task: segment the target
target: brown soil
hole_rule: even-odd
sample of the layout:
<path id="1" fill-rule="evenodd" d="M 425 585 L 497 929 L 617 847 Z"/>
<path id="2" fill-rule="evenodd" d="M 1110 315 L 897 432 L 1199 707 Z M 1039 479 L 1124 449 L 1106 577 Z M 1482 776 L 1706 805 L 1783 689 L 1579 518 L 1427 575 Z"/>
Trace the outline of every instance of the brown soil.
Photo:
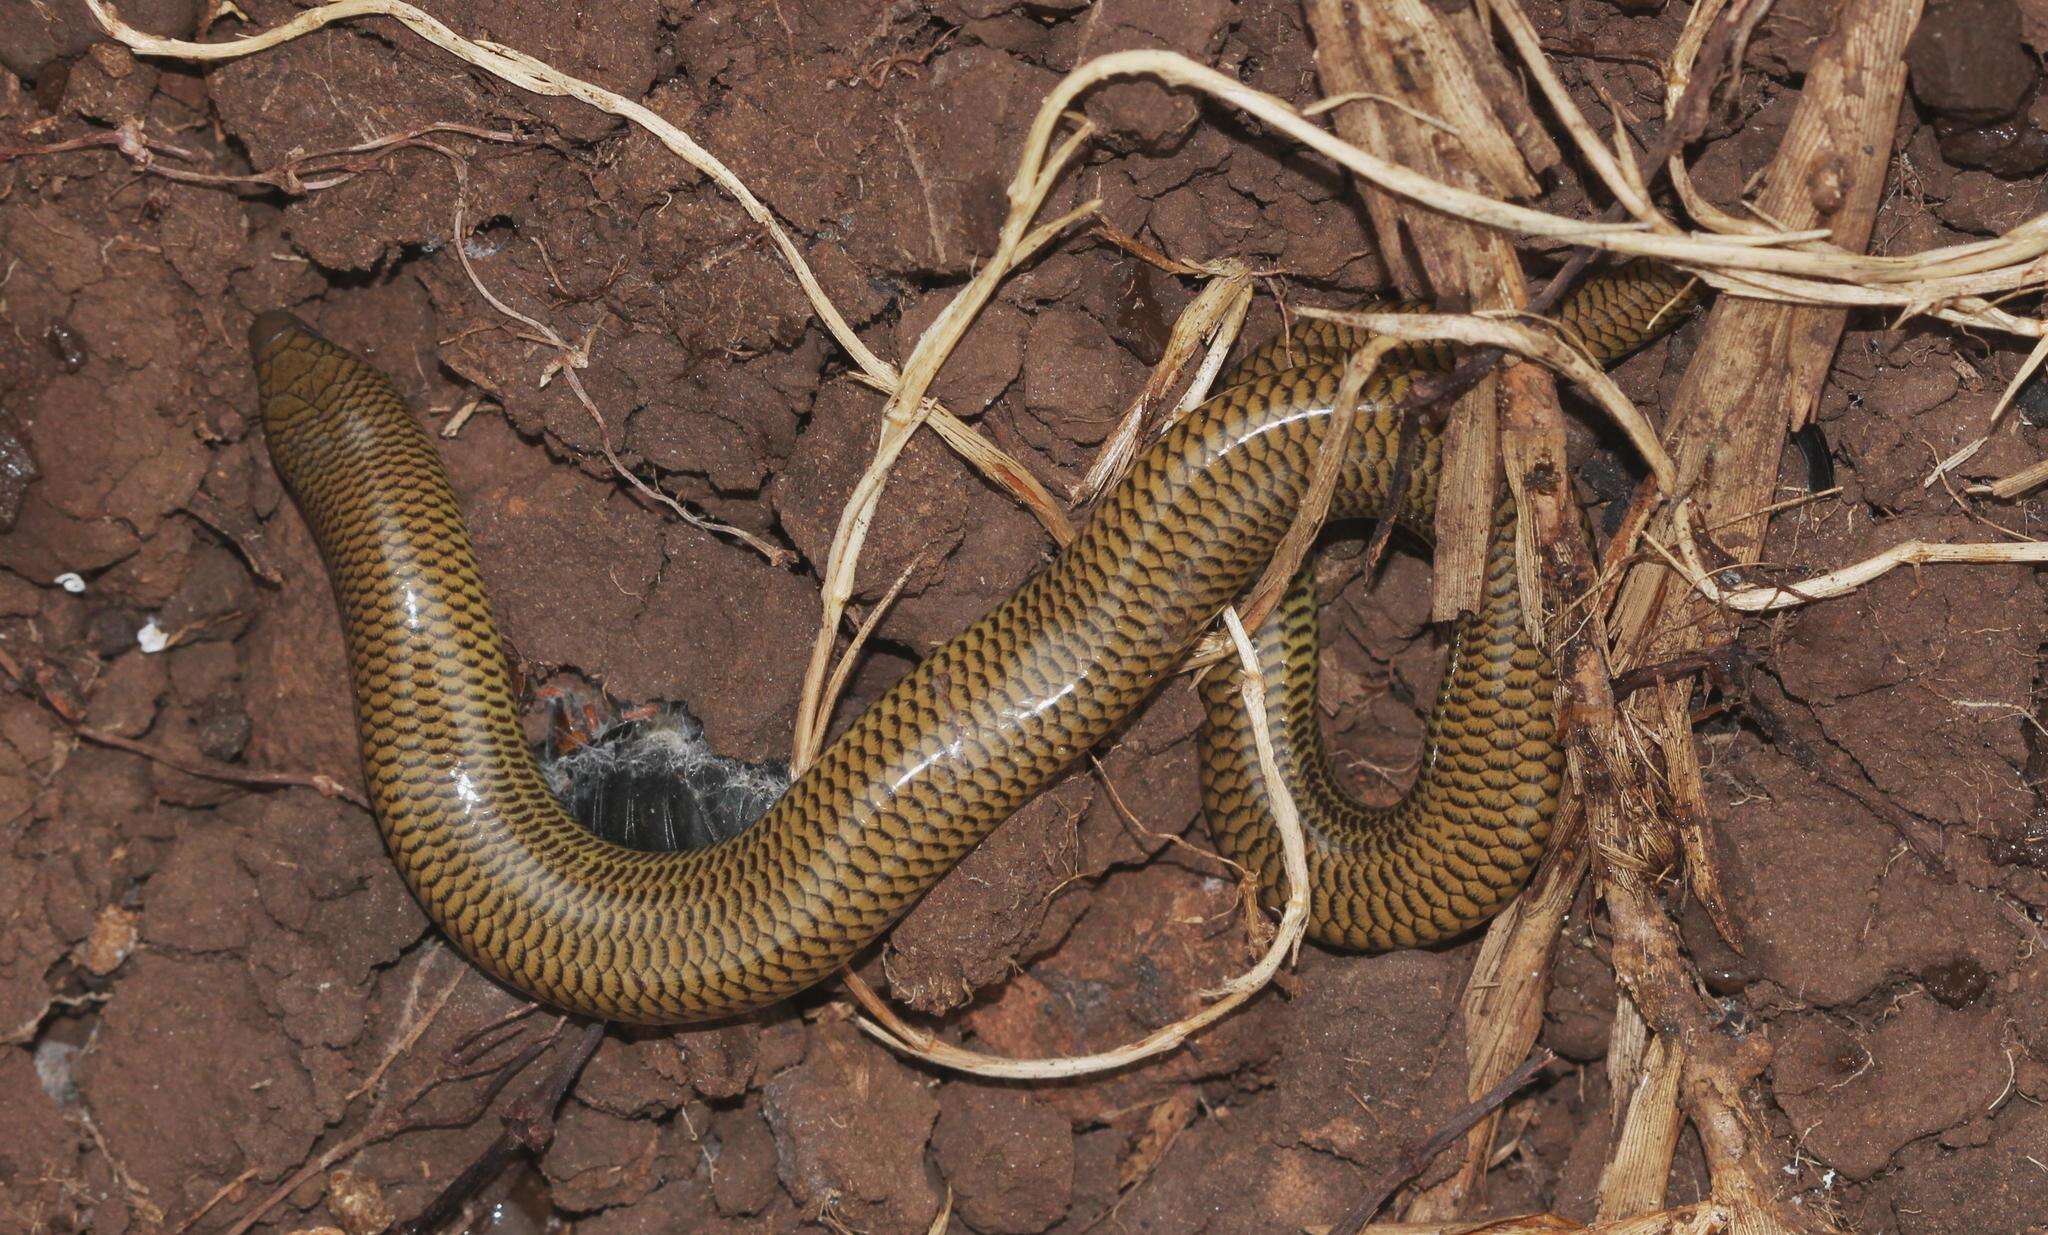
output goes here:
<path id="1" fill-rule="evenodd" d="M 472 972 L 426 929 L 360 810 L 308 788 L 239 788 L 73 735 L 74 724 L 180 757 L 357 782 L 339 640 L 322 571 L 250 428 L 254 388 L 240 334 L 254 311 L 286 305 L 388 369 L 432 425 L 484 401 L 443 448 L 528 681 L 594 681 L 622 700 L 686 699 L 727 754 L 785 753 L 817 609 L 815 570 L 873 442 L 881 400 L 853 383 L 775 254 L 735 206 L 638 131 L 473 75 L 389 24 L 341 27 L 205 73 L 141 62 L 90 35 L 74 4 L 0 0 L 0 143 L 29 147 L 106 134 L 128 120 L 193 155 L 177 166 L 235 173 L 437 122 L 518 133 L 516 142 L 426 137 L 462 161 L 475 271 L 497 296 L 591 346 L 584 381 L 628 467 L 694 507 L 796 551 L 789 569 L 639 502 L 607 469 L 597 427 L 535 347 L 477 295 L 451 245 L 457 164 L 414 146 L 319 191 L 227 190 L 157 177 L 102 145 L 0 164 L 0 647 L 33 688 L 0 694 L 0 1231 L 219 1231 L 335 1147 L 257 1228 L 367 1230 L 415 1211 L 499 1131 L 450 1052 L 519 1003 Z M 1706 725 L 1717 842 L 1746 937 L 1739 956 L 1690 908 L 1682 921 L 1732 1033 L 1766 1033 L 1775 1053 L 1761 1099 L 1786 1193 L 1865 1232 L 2013 1231 L 2048 1222 L 2048 819 L 2031 786 L 2035 664 L 2048 612 L 2033 573 L 1977 566 L 1892 576 L 1844 599 L 1746 629 L 1751 709 Z M 736 1026 L 609 1036 L 574 1089 L 538 1174 L 502 1180 L 474 1230 L 543 1230 L 551 1210 L 581 1231 L 924 1231 L 950 1194 L 953 1230 L 1218 1232 L 1326 1226 L 1463 1100 L 1466 944 L 1369 959 L 1310 950 L 1281 989 L 1160 1063 L 1094 1082 L 1028 1087 L 947 1079 L 907 1066 L 856 1032 L 832 988 Z M 1169 45 L 1300 104 L 1317 95 L 1308 34 L 1293 0 L 931 0 L 797 4 L 436 0 L 442 19 L 648 102 L 734 166 L 800 238 L 830 294 L 875 347 L 896 359 L 992 246 L 1023 125 L 1056 75 L 1102 51 Z M 1073 777 L 974 853 L 869 959 L 868 976 L 969 1044 L 1018 1055 L 1114 1044 L 1175 1016 L 1246 958 L 1230 882 L 1165 838 L 1199 843 L 1191 692 L 1173 685 L 1102 760 L 1148 834 L 1122 821 L 1098 778 Z M 1236 118 L 1144 84 L 1089 100 L 1105 135 L 1061 200 L 1099 194 L 1112 223 L 1176 255 L 1272 265 L 1288 298 L 1347 304 L 1383 278 L 1345 179 Z M 1076 481 L 1193 291 L 1095 239 L 1073 239 L 1006 284 L 935 392 L 1056 485 Z M 1962 537 L 1974 517 L 1926 473 L 1981 428 L 2020 354 L 2011 345 L 1868 319 L 1850 332 L 1821 410 L 1845 493 L 1776 519 L 1774 561 L 1831 566 L 1908 537 Z M 1020 583 L 1049 549 L 1038 526 L 926 434 L 898 466 L 862 560 L 866 600 L 924 554 L 842 716 Z M 1985 235 L 2043 209 L 2034 53 L 1962 74 L 1924 50 L 1877 236 L 1893 252 Z M 1573 916 L 1543 1036 L 1564 1058 L 1509 1113 L 1487 1204 L 1588 1218 L 1608 1125 L 1604 1055 L 1615 994 L 1599 917 Z M 1439 666 L 1419 554 L 1395 559 L 1372 590 L 1346 542 L 1325 555 L 1331 736 L 1371 793 L 1401 782 Z M 1698 154 L 1701 185 L 1728 203 L 1775 149 L 1827 2 L 1784 0 L 1757 34 L 1731 117 Z M 1681 15 L 1570 1 L 1532 8 L 1596 119 L 1595 79 L 1647 116 Z M 1687 333 L 1624 367 L 1629 391 L 1654 407 L 1693 346 Z M 2008 473 L 2048 451 L 2031 423 L 1999 437 L 1958 480 Z M 1612 499 L 1628 466 L 1589 431 L 1574 444 L 1590 491 Z M 189 34 L 194 4 L 160 0 L 128 15 Z M 1699 1196 L 1703 1166 L 1682 1145 L 1671 1198 Z M 1983 513 L 2036 533 L 2044 507 L 2028 502 Z M 244 0 L 258 26 L 289 16 L 284 0 Z M 548 1031 L 534 1016 L 487 1063 Z M 2048 48 L 2048 10 L 2033 9 L 2024 35 Z M 1587 210 L 1570 174 L 1548 204 Z M 172 646 L 146 654 L 136 636 L 151 622 Z"/>

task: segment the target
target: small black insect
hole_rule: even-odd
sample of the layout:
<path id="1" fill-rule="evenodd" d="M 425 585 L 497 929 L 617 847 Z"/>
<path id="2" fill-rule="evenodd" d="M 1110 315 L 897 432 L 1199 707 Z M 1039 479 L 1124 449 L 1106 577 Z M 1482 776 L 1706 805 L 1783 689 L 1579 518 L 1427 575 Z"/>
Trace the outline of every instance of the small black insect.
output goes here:
<path id="1" fill-rule="evenodd" d="M 88 360 L 88 350 L 83 336 L 62 319 L 54 319 L 46 332 L 46 339 L 52 352 L 65 372 L 74 373 L 80 370 Z"/>

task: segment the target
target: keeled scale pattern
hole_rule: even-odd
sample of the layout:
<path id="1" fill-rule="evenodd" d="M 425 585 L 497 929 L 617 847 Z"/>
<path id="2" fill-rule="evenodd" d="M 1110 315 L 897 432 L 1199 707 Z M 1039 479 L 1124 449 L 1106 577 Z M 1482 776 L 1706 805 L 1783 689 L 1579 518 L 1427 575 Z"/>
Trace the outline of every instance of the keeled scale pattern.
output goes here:
<path id="1" fill-rule="evenodd" d="M 857 719 L 759 823 L 735 839 L 692 853 L 640 853 L 609 845 L 579 828 L 550 795 L 522 739 L 507 660 L 453 495 L 431 442 L 382 374 L 282 314 L 265 314 L 251 330 L 270 452 L 323 550 L 341 609 L 373 808 L 393 859 L 431 918 L 479 966 L 544 1002 L 585 1014 L 648 1024 L 728 1016 L 773 1002 L 829 974 L 879 933 L 993 828 L 1058 776 L 1143 701 L 1220 609 L 1262 569 L 1298 505 L 1325 429 L 1340 365 L 1322 360 L 1241 381 L 1161 437 L 1099 508 L 1075 543 L 1001 606 L 924 661 Z M 1414 369 L 1393 365 L 1373 382 L 1350 444 L 1339 494 L 1342 514 L 1376 510 L 1391 482 L 1391 413 Z M 1439 451 L 1426 440 L 1403 520 L 1423 526 L 1434 502 Z M 1481 657 L 1470 690 L 1491 690 Z"/>

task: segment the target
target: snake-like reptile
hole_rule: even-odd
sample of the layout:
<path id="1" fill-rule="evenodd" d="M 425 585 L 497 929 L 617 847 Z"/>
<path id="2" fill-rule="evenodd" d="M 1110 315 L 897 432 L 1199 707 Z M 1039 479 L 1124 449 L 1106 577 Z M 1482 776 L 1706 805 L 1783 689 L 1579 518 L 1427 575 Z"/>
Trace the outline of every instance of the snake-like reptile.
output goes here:
<path id="1" fill-rule="evenodd" d="M 1159 437 L 1062 552 L 999 607 L 933 653 L 864 711 L 748 830 L 707 849 L 652 854 L 610 844 L 578 825 L 550 792 L 524 738 L 512 671 L 454 495 L 432 441 L 384 375 L 283 312 L 260 315 L 250 331 L 270 454 L 319 542 L 342 614 L 370 801 L 391 856 L 429 916 L 477 965 L 536 999 L 573 1012 L 635 1023 L 680 1023 L 737 1014 L 775 1002 L 831 974 L 883 931 L 1001 822 L 1063 774 L 1146 700 L 1223 608 L 1264 569 L 1302 500 L 1329 423 L 1347 340 L 1324 332 L 1254 353 L 1210 400 Z M 1525 632 L 1514 568 L 1512 504 L 1500 505 L 1482 608 L 1460 624 L 1416 785 L 1392 810 L 1366 811 L 1344 795 L 1324 755 L 1314 710 L 1318 642 L 1310 571 L 1256 635 L 1272 701 L 1272 732 L 1308 836 L 1314 936 L 1350 948 L 1413 946 L 1447 938 L 1486 920 L 1520 889 L 1543 850 L 1563 767 L 1552 720 L 1553 669 Z M 1223 852 L 1280 886 L 1278 847 L 1245 718 L 1229 673 L 1204 684 L 1203 784 L 1210 825 Z M 1332 517 L 1369 516 L 1387 502 L 1395 468 L 1395 404 L 1443 352 L 1415 347 L 1388 357 L 1366 388 L 1333 502 Z M 1634 265 L 1581 285 L 1559 316 L 1596 357 L 1610 361 L 1651 337 L 1683 294 L 1673 278 Z M 1441 442 L 1426 429 L 1399 519 L 1426 531 L 1436 502 Z"/>

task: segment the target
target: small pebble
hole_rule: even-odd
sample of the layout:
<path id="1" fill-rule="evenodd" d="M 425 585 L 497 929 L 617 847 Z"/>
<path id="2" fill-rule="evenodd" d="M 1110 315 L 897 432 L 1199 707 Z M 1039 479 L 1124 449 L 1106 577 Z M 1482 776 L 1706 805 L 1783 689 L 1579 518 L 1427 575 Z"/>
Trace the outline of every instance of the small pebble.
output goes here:
<path id="1" fill-rule="evenodd" d="M 1991 975 L 1983 966 L 1971 958 L 1959 956 L 1949 961 L 1928 967 L 1918 975 L 1929 994 L 1942 1004 L 1952 1009 L 1960 1009 L 1983 995 L 1990 983 Z"/>
<path id="2" fill-rule="evenodd" d="M 2015 0 L 1939 0 L 1929 5 L 1908 46 L 1907 57 L 1912 92 L 1924 107 L 1938 114 L 1971 121 L 1993 121 L 2012 115 L 2022 104 L 2038 73 L 2038 64 L 2021 42 L 2021 13 Z"/>
<path id="3" fill-rule="evenodd" d="M 197 714 L 197 740 L 201 753 L 212 759 L 228 762 L 238 759 L 246 748 L 252 735 L 253 725 L 237 696 L 230 692 L 216 696 L 202 705 Z"/>
<path id="4" fill-rule="evenodd" d="M 110 660 L 117 658 L 134 646 L 141 622 L 132 611 L 118 605 L 96 608 L 88 616 L 86 624 L 87 639 L 93 651 L 103 659 Z"/>
<path id="5" fill-rule="evenodd" d="M 328 1209 L 348 1235 L 374 1235 L 387 1229 L 396 1220 L 392 1208 L 376 1182 L 366 1174 L 344 1169 L 333 1172 L 328 1176 L 326 1199 Z"/>

